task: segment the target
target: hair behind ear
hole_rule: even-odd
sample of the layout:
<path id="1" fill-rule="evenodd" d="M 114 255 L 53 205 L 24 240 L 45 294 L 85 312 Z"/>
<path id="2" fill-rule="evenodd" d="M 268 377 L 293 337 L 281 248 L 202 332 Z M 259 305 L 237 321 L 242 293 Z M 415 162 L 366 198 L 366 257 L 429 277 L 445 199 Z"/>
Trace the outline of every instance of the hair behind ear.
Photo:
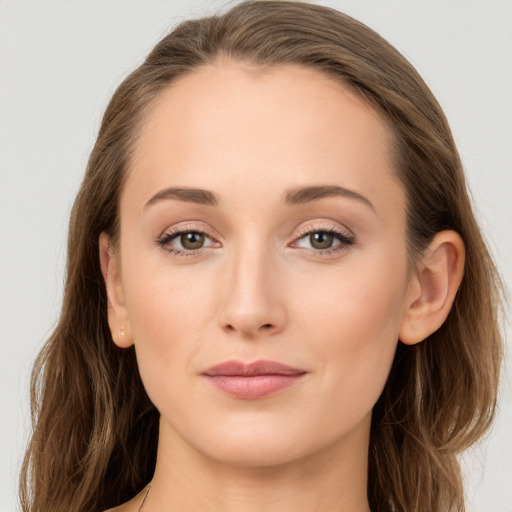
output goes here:
<path id="1" fill-rule="evenodd" d="M 432 318 L 436 320 L 424 333 L 428 334 L 421 343 L 413 328 L 405 338 L 406 344 L 399 342 L 387 383 L 373 411 L 370 447 L 370 467 L 369 495 L 373 511 L 388 512 L 388 503 L 393 503 L 397 511 L 409 511 L 411 503 L 421 503 L 420 511 L 464 510 L 464 497 L 462 479 L 457 455 L 479 439 L 489 428 L 495 414 L 498 384 L 502 357 L 502 343 L 498 320 L 500 308 L 500 282 L 492 262 L 480 237 L 473 241 L 470 236 L 465 253 L 465 270 L 457 290 L 456 286 L 445 297 L 453 301 L 444 322 L 437 329 L 429 333 L 444 316 L 446 305 L 439 301 L 433 305 L 419 297 L 419 326 L 426 326 Z M 428 262 L 435 262 L 438 257 L 434 251 L 426 252 Z M 430 248 L 442 247 L 446 239 L 442 235 Z M 452 277 L 454 286 L 461 271 L 455 270 Z M 452 269 L 463 263 L 452 262 Z M 475 261 L 474 255 L 479 254 L 481 259 Z"/>

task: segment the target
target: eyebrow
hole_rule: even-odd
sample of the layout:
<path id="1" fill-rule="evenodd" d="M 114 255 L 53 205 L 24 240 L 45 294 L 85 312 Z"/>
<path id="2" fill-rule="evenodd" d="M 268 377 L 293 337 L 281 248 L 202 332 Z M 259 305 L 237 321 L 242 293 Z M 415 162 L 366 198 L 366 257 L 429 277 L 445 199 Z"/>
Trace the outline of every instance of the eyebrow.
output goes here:
<path id="1" fill-rule="evenodd" d="M 189 202 L 211 206 L 216 206 L 219 202 L 219 197 L 214 193 L 210 191 L 201 189 L 180 187 L 179 188 L 171 187 L 160 191 L 152 197 L 145 205 L 146 208 L 160 201 L 167 199 L 172 199 L 187 202 Z"/>
<path id="2" fill-rule="evenodd" d="M 315 185 L 294 189 L 286 192 L 284 202 L 290 205 L 297 205 L 306 203 L 312 201 L 321 199 L 326 197 L 339 196 L 360 201 L 368 206 L 375 211 L 374 206 L 369 199 L 357 192 L 338 185 Z"/>
<path id="3" fill-rule="evenodd" d="M 315 185 L 311 186 L 301 187 L 286 191 L 283 197 L 283 202 L 288 205 L 298 205 L 328 197 L 339 196 L 360 201 L 368 206 L 375 211 L 374 207 L 370 200 L 357 192 L 338 185 Z M 211 191 L 197 188 L 179 187 L 169 187 L 158 192 L 145 204 L 145 208 L 165 199 L 169 199 L 211 206 L 217 206 L 220 201 L 219 196 Z"/>

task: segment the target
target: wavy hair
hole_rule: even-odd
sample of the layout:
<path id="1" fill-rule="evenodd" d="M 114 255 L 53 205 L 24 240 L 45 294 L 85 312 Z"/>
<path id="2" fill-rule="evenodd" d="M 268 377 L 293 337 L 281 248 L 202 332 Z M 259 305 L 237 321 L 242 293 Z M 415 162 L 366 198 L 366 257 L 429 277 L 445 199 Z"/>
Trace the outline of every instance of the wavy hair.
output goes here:
<path id="1" fill-rule="evenodd" d="M 300 65 L 319 70 L 340 81 L 382 114 L 394 135 L 395 171 L 407 194 L 407 245 L 413 262 L 440 230 L 453 229 L 463 237 L 466 250 L 465 273 L 450 314 L 444 324 L 424 342 L 410 347 L 399 343 L 387 383 L 373 411 L 369 455 L 368 496 L 372 512 L 448 512 L 465 510 L 458 454 L 482 436 L 488 429 L 494 415 L 502 353 L 499 319 L 501 288 L 499 277 L 477 224 L 469 198 L 461 162 L 442 108 L 415 69 L 395 48 L 367 26 L 331 8 L 294 1 L 252 1 L 240 3 L 221 15 L 182 22 L 157 44 L 143 63 L 121 83 L 108 105 L 70 219 L 66 281 L 60 321 L 38 356 L 32 372 L 31 403 L 33 430 L 21 472 L 20 497 L 23 512 L 98 512 L 129 500 L 145 486 L 152 477 L 156 460 L 159 413 L 149 399 L 140 378 L 133 348 L 121 350 L 114 345 L 108 325 L 106 293 L 99 262 L 98 238 L 105 231 L 116 241 L 119 223 L 118 200 L 129 168 L 135 143 L 149 108 L 177 78 L 224 57 L 261 66 Z"/>

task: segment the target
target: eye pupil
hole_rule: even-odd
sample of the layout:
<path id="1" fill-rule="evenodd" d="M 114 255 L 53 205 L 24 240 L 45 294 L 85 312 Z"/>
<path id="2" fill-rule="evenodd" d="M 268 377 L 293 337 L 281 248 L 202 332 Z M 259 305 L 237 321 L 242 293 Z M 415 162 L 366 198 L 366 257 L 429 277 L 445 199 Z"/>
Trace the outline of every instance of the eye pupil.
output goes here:
<path id="1" fill-rule="evenodd" d="M 204 243 L 204 236 L 202 233 L 194 232 L 188 232 L 180 236 L 180 242 L 184 248 L 192 250 L 196 249 L 201 248 Z"/>
<path id="2" fill-rule="evenodd" d="M 319 249 L 324 249 L 328 248 L 332 246 L 333 239 L 333 235 L 329 233 L 325 232 L 317 232 L 310 235 L 310 242 L 312 247 Z"/>

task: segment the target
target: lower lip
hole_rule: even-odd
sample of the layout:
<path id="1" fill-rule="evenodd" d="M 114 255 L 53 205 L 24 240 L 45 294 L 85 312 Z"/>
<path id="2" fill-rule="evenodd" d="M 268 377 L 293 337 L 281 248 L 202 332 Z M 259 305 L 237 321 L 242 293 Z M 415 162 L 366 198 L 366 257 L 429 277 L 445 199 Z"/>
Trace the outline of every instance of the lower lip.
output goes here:
<path id="1" fill-rule="evenodd" d="M 305 372 L 300 374 L 288 375 L 273 374 L 269 375 L 246 376 L 234 375 L 224 375 L 206 376 L 213 386 L 231 396 L 241 399 L 257 399 L 265 397 L 290 387 L 294 385 L 305 376 Z"/>

